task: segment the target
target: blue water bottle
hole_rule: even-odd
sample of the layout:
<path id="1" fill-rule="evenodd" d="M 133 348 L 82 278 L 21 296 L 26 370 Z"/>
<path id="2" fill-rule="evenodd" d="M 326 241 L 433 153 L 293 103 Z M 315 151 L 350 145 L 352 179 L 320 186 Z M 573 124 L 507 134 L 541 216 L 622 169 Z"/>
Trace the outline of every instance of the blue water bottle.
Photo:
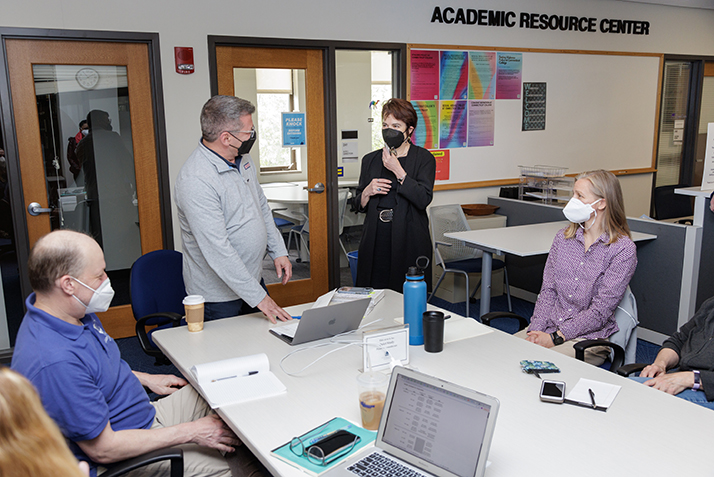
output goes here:
<path id="1" fill-rule="evenodd" d="M 427 287 L 424 278 L 424 271 L 416 266 L 409 267 L 403 287 L 404 305 L 404 323 L 409 323 L 409 345 L 424 345 L 423 326 L 423 314 L 426 310 L 426 302 L 427 298 L 426 289 Z"/>

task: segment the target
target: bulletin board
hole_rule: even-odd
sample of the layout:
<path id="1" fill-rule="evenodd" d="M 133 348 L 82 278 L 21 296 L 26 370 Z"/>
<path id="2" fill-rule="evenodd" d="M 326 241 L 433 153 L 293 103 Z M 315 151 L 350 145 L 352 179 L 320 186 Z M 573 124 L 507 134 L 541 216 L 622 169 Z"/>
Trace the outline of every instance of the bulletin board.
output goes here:
<path id="1" fill-rule="evenodd" d="M 435 150 L 446 144 L 458 144 L 458 147 L 440 148 L 449 150 L 449 179 L 437 181 L 435 189 L 440 190 L 502 185 L 516 182 L 520 172 L 519 165 L 549 165 L 566 167 L 569 175 L 600 167 L 621 174 L 653 172 L 654 152 L 657 135 L 663 56 L 658 54 L 498 48 L 412 44 L 408 46 L 408 99 L 412 100 L 412 74 L 419 74 L 416 62 L 412 70 L 412 52 L 439 51 L 441 65 L 464 52 L 513 52 L 520 62 L 520 94 L 515 95 L 510 80 L 508 99 L 500 99 L 497 87 L 495 93 L 486 90 L 494 86 L 483 80 L 479 94 L 486 94 L 474 108 L 483 108 L 484 104 L 492 102 L 492 109 L 475 114 L 457 111 L 453 95 L 474 96 L 467 78 L 467 93 L 459 93 L 465 86 L 453 77 L 442 79 L 438 95 L 443 93 L 450 104 L 441 105 L 441 97 L 428 107 L 444 110 L 442 119 L 458 114 L 467 118 L 481 118 L 490 113 L 493 117 L 492 144 L 465 141 L 448 143 L 432 138 Z M 523 83 L 544 83 L 547 91 L 545 129 L 523 130 Z M 417 94 L 425 95 L 423 84 Z M 449 134 L 442 125 L 441 135 Z M 481 59 L 484 55 L 473 54 L 472 57 Z"/>

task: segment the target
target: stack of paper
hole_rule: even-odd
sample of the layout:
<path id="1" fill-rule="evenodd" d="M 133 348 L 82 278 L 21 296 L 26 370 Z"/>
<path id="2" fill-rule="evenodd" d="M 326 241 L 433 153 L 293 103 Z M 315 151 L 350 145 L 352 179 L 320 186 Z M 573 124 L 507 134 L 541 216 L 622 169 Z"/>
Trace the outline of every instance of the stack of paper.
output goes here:
<path id="1" fill-rule="evenodd" d="M 286 388 L 278 378 L 270 370 L 268 357 L 264 354 L 247 356 L 228 359 L 194 366 L 190 370 L 195 377 L 202 392 L 207 401 L 213 409 L 232 404 L 269 397 L 286 392 Z"/>
<path id="2" fill-rule="evenodd" d="M 385 296 L 385 290 L 382 289 L 378 290 L 376 289 L 369 293 L 353 293 L 337 292 L 337 290 L 333 290 L 322 296 L 314 303 L 313 308 L 324 306 L 331 304 L 342 303 L 370 297 L 371 301 L 365 313 L 366 317 Z"/>

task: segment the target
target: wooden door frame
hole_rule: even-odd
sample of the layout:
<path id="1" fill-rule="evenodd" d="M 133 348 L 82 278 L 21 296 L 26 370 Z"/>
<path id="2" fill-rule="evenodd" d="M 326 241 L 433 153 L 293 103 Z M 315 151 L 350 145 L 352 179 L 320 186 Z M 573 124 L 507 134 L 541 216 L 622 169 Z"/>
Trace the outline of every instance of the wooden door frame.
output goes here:
<path id="1" fill-rule="evenodd" d="M 336 50 L 382 50 L 395 52 L 398 56 L 394 62 L 393 75 L 396 79 L 395 84 L 395 96 L 406 99 L 407 61 L 407 45 L 402 43 L 336 41 L 284 38 L 241 37 L 208 35 L 208 43 L 210 90 L 212 96 L 218 94 L 218 71 L 216 49 L 221 46 L 293 49 L 313 49 L 322 51 L 324 83 L 323 87 L 325 132 L 326 184 L 325 198 L 327 202 L 328 226 L 328 289 L 336 288 L 340 282 L 340 252 L 338 226 L 339 222 L 338 199 L 338 181 L 337 172 L 339 135 L 337 129 L 336 59 L 335 61 Z"/>
<path id="2" fill-rule="evenodd" d="M 0 125 L 5 142 L 5 147 L 9 182 L 11 190 L 12 212 L 20 274 L 21 290 L 24 298 L 32 292 L 26 269 L 30 246 L 20 165 L 16 136 L 17 132 L 14 116 L 6 47 L 6 40 L 28 40 L 94 42 L 138 43 L 147 45 L 149 74 L 154 124 L 154 137 L 156 151 L 160 222 L 162 229 L 162 248 L 174 249 L 167 147 L 159 43 L 159 35 L 155 33 L 65 30 L 20 28 L 0 28 L 0 45 L 2 49 L 0 65 Z"/>

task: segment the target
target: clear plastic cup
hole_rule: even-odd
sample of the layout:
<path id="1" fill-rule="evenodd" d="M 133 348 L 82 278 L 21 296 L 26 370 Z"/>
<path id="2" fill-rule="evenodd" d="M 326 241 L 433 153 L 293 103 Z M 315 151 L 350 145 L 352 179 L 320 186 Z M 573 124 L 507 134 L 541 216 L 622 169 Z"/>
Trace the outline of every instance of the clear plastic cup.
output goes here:
<path id="1" fill-rule="evenodd" d="M 362 425 L 365 429 L 374 430 L 378 430 L 389 382 L 389 377 L 381 372 L 371 371 L 357 375 L 357 381 L 359 397 L 359 402 L 362 421 Z"/>

